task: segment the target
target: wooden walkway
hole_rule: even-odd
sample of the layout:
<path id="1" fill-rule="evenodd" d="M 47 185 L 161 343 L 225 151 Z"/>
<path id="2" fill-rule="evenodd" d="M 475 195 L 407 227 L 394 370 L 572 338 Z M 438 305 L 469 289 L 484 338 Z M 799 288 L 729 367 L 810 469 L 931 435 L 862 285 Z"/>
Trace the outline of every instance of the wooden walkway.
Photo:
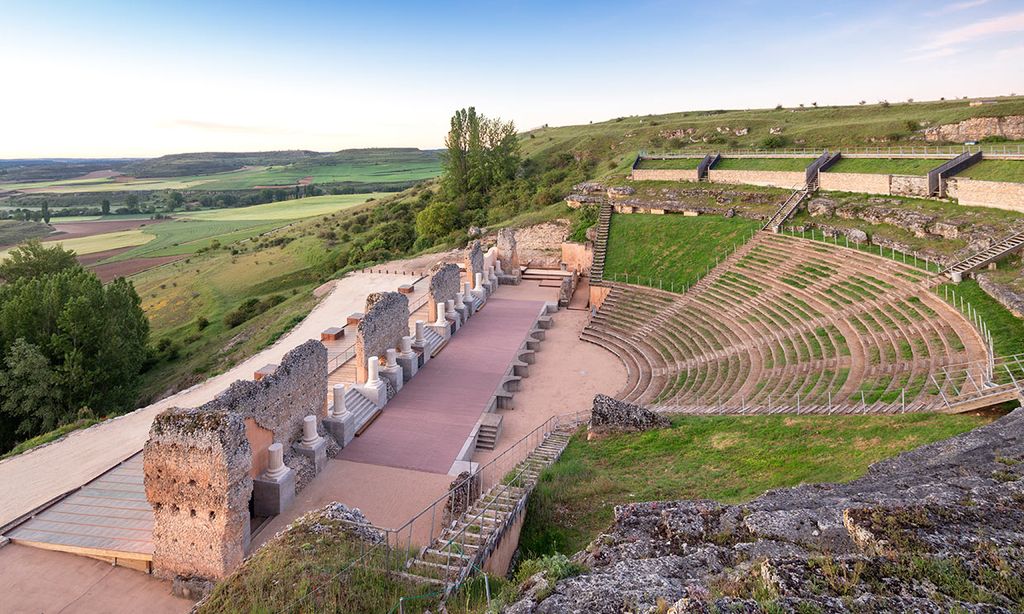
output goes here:
<path id="1" fill-rule="evenodd" d="M 444 474 L 448 472 L 484 410 L 490 402 L 521 345 L 536 321 L 544 301 L 502 299 L 491 297 L 481 311 L 475 315 L 455 334 L 441 353 L 429 361 L 419 373 L 402 388 L 368 429 L 345 448 L 338 457 L 342 460 Z"/>
<path id="2" fill-rule="evenodd" d="M 153 553 L 152 535 L 154 522 L 152 509 L 146 499 L 143 480 L 142 453 L 140 452 L 97 478 L 6 534 L 13 542 L 45 549 L 69 552 L 101 559 L 116 564 L 148 571 Z"/>

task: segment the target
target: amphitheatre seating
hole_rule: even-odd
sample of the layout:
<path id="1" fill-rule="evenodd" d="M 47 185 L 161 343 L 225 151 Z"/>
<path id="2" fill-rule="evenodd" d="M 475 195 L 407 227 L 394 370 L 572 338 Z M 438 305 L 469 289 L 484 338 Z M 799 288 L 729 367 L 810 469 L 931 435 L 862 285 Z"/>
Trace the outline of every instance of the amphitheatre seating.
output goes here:
<path id="1" fill-rule="evenodd" d="M 606 282 L 611 291 L 580 338 L 607 348 L 624 362 L 628 376 L 620 398 L 680 412 L 886 412 L 936 409 L 984 376 L 985 345 L 971 324 L 930 289 L 934 276 L 922 270 L 855 250 L 778 234 L 760 233 L 685 295 Z"/>

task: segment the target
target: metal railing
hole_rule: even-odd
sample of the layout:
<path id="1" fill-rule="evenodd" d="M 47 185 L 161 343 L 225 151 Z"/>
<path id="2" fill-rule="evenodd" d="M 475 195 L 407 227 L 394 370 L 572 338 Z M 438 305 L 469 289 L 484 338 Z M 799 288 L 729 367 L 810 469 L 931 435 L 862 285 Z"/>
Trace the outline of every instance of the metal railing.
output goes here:
<path id="1" fill-rule="evenodd" d="M 352 344 L 345 347 L 337 354 L 328 360 L 328 365 L 327 369 L 328 373 L 332 373 L 354 357 L 355 355 L 355 343 L 353 340 Z M 429 294 L 424 293 L 409 304 L 410 315 L 425 305 L 429 298 Z M 346 324 L 341 327 L 346 337 L 355 332 L 353 326 Z"/>
<path id="2" fill-rule="evenodd" d="M 987 144 L 965 145 L 930 146 L 856 147 L 835 149 L 845 157 L 888 158 L 954 158 L 965 153 L 981 152 L 984 156 L 992 158 L 1024 158 L 1024 144 Z M 747 148 L 727 150 L 703 148 L 685 151 L 656 151 L 639 150 L 637 160 L 648 159 L 696 158 L 708 155 L 720 154 L 724 157 L 770 157 L 787 158 L 820 156 L 824 148 L 787 148 L 769 149 Z"/>
<path id="3" fill-rule="evenodd" d="M 893 247 L 885 248 L 880 245 L 874 245 L 869 242 L 851 242 L 848 236 L 839 237 L 838 234 L 827 234 L 823 231 L 815 232 L 814 228 L 808 229 L 796 226 L 782 227 L 781 233 L 786 235 L 857 250 L 874 256 L 876 251 L 878 256 L 884 258 L 923 269 L 929 272 L 940 273 L 944 265 L 938 261 L 932 259 L 927 255 L 919 255 L 917 251 L 909 252 L 897 250 Z"/>

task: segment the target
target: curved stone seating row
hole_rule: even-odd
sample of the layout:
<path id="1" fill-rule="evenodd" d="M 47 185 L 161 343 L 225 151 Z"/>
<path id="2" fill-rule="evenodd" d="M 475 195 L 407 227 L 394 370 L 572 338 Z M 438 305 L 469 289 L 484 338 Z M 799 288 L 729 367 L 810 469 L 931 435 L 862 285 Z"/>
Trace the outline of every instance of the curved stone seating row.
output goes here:
<path id="1" fill-rule="evenodd" d="M 618 356 L 627 367 L 628 382 L 619 396 L 630 401 L 688 410 L 774 411 L 778 408 L 830 411 L 838 406 L 850 411 L 933 407 L 962 384 L 953 374 L 959 364 L 985 360 L 984 344 L 970 323 L 929 289 L 930 273 L 864 252 L 788 236 L 761 233 L 735 254 L 709 281 L 682 295 L 641 287 L 610 283 L 610 293 L 580 338 L 599 344 Z"/>

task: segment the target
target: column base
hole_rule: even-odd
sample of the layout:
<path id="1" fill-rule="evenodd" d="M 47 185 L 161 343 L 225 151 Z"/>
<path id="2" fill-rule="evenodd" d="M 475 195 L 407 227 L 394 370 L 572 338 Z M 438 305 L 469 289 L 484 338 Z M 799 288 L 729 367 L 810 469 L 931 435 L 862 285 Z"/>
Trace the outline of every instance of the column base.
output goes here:
<path id="1" fill-rule="evenodd" d="M 290 508 L 294 502 L 296 487 L 296 473 L 294 469 L 286 468 L 286 472 L 276 479 L 268 477 L 266 472 L 253 480 L 253 512 L 255 516 L 268 517 L 278 515 Z"/>

